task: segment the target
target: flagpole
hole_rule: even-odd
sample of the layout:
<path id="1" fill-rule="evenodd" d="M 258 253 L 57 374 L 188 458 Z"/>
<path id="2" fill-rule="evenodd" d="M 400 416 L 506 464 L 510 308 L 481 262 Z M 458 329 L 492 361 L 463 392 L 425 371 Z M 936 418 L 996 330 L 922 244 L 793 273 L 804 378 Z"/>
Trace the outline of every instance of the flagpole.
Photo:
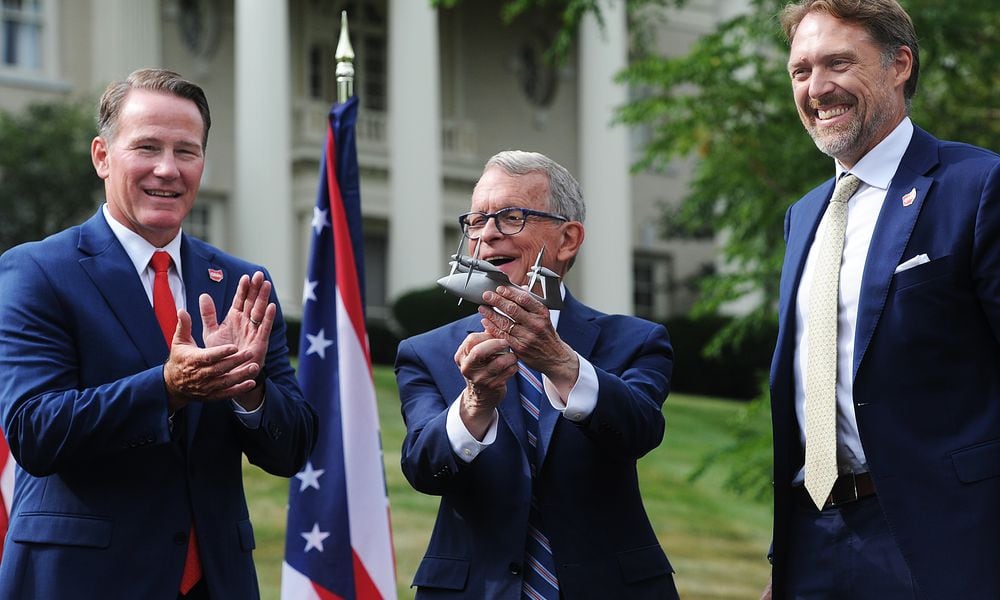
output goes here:
<path id="1" fill-rule="evenodd" d="M 340 35 L 335 54 L 336 66 L 336 75 L 338 102 L 343 103 L 354 96 L 353 84 L 355 72 L 353 61 L 355 56 L 349 37 L 347 13 L 345 9 L 342 13 L 342 19 Z"/>

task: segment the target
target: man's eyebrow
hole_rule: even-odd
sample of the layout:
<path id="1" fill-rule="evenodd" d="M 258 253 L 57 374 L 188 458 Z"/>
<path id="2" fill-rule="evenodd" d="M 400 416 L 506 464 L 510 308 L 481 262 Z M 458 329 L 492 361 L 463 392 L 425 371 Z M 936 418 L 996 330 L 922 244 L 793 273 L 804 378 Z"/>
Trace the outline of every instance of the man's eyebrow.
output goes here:
<path id="1" fill-rule="evenodd" d="M 154 144 L 162 144 L 165 142 L 162 138 L 155 136 L 143 136 L 141 137 L 137 137 L 130 141 L 131 145 Z M 192 141 L 180 140 L 174 143 L 177 146 L 185 148 L 196 148 L 200 149 L 203 145 L 198 141 Z"/>
<path id="2" fill-rule="evenodd" d="M 825 63 L 839 59 L 848 59 L 852 61 L 856 61 L 859 55 L 854 49 L 842 49 L 825 53 L 814 60 L 805 57 L 800 55 L 797 59 L 790 59 L 786 65 L 788 69 L 805 64 Z"/>

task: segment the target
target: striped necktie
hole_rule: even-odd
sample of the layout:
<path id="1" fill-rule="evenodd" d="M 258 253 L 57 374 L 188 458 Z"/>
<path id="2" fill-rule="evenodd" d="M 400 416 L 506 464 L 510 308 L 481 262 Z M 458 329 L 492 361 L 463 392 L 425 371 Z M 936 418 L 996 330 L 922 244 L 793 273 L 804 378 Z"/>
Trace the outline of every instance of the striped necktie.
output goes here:
<path id="1" fill-rule="evenodd" d="M 819 246 L 809 300 L 805 403 L 805 486 L 818 509 L 822 510 L 838 476 L 836 422 L 837 418 L 836 387 L 837 383 L 839 284 L 848 213 L 848 201 L 862 183 L 854 174 L 845 173 L 837 183 L 824 218 L 826 229 Z"/>
<path id="2" fill-rule="evenodd" d="M 533 489 L 529 512 L 528 531 L 525 554 L 526 567 L 522 587 L 522 598 L 532 600 L 556 600 L 560 597 L 554 559 L 548 539 L 543 532 L 541 516 Z M 524 413 L 528 443 L 528 458 L 534 487 L 534 479 L 539 468 L 539 419 L 541 408 L 546 399 L 540 374 L 518 361 L 518 386 L 520 402 Z"/>

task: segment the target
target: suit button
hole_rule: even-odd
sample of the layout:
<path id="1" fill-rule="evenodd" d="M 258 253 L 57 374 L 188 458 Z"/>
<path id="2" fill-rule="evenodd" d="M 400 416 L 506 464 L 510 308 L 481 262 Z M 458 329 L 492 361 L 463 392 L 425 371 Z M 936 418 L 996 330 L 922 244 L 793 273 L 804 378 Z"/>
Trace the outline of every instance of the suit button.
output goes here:
<path id="1" fill-rule="evenodd" d="M 514 575 L 520 575 L 522 570 L 522 564 L 515 562 L 510 562 L 509 567 L 510 573 Z"/>
<path id="2" fill-rule="evenodd" d="M 182 532 L 176 532 L 173 537 L 173 542 L 177 545 L 184 545 L 188 542 L 188 537 L 186 533 Z"/>

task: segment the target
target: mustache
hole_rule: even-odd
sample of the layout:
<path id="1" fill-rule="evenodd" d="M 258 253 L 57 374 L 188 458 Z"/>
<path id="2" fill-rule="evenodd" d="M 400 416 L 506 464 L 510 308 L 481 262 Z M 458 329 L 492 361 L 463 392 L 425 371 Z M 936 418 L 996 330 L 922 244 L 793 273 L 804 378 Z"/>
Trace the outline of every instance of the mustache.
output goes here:
<path id="1" fill-rule="evenodd" d="M 839 93 L 834 94 L 830 94 L 817 98 L 813 98 L 809 100 L 808 104 L 810 108 L 815 110 L 830 106 L 841 104 L 852 104 L 854 101 L 854 97 L 847 94 Z"/>

